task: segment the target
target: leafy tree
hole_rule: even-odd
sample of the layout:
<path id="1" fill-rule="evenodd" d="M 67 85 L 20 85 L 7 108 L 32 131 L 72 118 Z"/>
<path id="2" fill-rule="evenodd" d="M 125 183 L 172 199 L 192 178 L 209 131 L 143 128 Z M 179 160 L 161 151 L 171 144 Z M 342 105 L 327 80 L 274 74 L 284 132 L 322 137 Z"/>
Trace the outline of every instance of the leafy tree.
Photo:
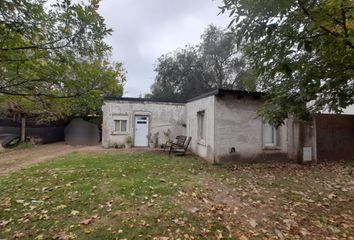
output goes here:
<path id="1" fill-rule="evenodd" d="M 235 47 L 235 38 L 234 34 L 226 32 L 219 28 L 212 25 L 207 28 L 205 32 L 201 37 L 201 43 L 199 47 L 200 56 L 205 68 L 212 76 L 212 81 L 211 86 L 216 86 L 220 88 L 235 89 L 244 89 L 242 79 L 245 73 L 245 61 L 241 58 L 241 54 Z"/>
<path id="2" fill-rule="evenodd" d="M 157 73 L 154 83 L 151 88 L 152 94 L 147 95 L 147 97 L 179 100 L 186 100 L 211 90 L 217 87 L 221 88 L 236 89 L 253 88 L 252 83 L 245 81 L 248 72 L 246 70 L 246 62 L 242 56 L 235 47 L 235 39 L 234 35 L 228 33 L 217 27 L 210 25 L 201 37 L 201 44 L 194 46 L 189 46 L 161 56 L 155 69 Z"/>
<path id="3" fill-rule="evenodd" d="M 62 118 L 75 114 L 97 113 L 102 102 L 102 94 L 122 94 L 122 84 L 125 79 L 125 72 L 121 63 L 111 63 L 107 60 L 110 54 L 111 48 L 104 42 L 104 38 L 113 32 L 105 26 L 104 19 L 98 14 L 99 0 L 93 0 L 86 4 L 74 4 L 69 0 L 57 1 L 51 5 L 45 0 L 15 0 L 11 1 L 0 1 L 0 101 L 12 101 L 19 105 L 27 112 L 37 112 L 50 119 Z"/>
<path id="4" fill-rule="evenodd" d="M 243 49 L 257 78 L 261 90 L 267 92 L 266 103 L 260 113 L 275 125 L 280 125 L 287 118 L 289 113 L 306 120 L 313 114 L 325 109 L 339 113 L 346 107 L 354 103 L 354 2 L 350 0 L 298 0 L 294 1 L 286 0 L 253 1 L 247 0 L 223 0 L 224 4 L 221 8 L 222 12 L 228 11 L 232 19 L 230 25 L 235 33 L 237 45 Z"/>
<path id="5" fill-rule="evenodd" d="M 173 53 L 161 56 L 158 60 L 158 64 L 155 70 L 157 74 L 155 81 L 151 88 L 153 94 L 149 97 L 156 98 L 182 100 L 188 99 L 207 90 L 212 88 L 207 80 L 201 81 L 201 79 L 210 77 L 208 73 L 204 74 L 203 69 L 203 65 L 197 51 L 196 47 L 190 46 L 183 49 L 177 50 Z"/>

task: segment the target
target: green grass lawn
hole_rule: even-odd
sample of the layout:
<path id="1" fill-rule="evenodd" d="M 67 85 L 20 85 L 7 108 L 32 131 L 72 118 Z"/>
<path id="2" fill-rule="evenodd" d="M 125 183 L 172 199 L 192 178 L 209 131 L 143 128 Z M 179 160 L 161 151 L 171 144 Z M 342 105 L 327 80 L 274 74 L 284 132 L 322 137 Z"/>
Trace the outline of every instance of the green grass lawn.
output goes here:
<path id="1" fill-rule="evenodd" d="M 353 213 L 354 205 L 354 186 L 353 163 L 336 163 L 314 166 L 304 166 L 292 164 L 265 164 L 232 166 L 210 165 L 195 157 L 171 157 L 158 153 L 140 153 L 101 154 L 74 153 L 0 178 L 0 239 L 160 239 L 315 239 L 354 239 Z"/>

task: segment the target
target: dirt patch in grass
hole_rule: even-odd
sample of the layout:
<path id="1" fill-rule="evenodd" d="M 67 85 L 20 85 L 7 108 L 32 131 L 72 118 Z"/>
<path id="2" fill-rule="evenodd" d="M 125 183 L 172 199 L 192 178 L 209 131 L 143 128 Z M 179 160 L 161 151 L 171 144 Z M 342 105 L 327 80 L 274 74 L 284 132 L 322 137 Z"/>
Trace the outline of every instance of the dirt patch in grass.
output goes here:
<path id="1" fill-rule="evenodd" d="M 77 151 L 85 147 L 79 146 L 70 146 L 63 143 L 53 143 L 55 144 L 50 144 L 34 146 L 30 148 L 25 148 L 7 152 L 0 153 L 0 175 L 6 174 L 17 170 L 22 169 L 35 164 L 60 156 L 65 155 L 72 152 Z"/>
<path id="2" fill-rule="evenodd" d="M 211 208 L 214 210 L 222 210 L 236 208 L 238 208 L 241 204 L 239 196 L 236 195 L 233 190 L 230 186 L 207 175 L 202 173 L 192 176 L 193 184 L 185 186 L 185 192 L 181 191 L 178 192 L 176 200 L 177 203 L 183 206 L 189 211 L 193 213 L 198 212 L 203 212 Z"/>
<path id="3" fill-rule="evenodd" d="M 70 146 L 63 142 L 48 144 L 40 145 L 33 145 L 30 147 L 16 149 L 4 152 L 0 152 L 0 175 L 4 175 L 18 170 L 26 168 L 35 164 L 50 160 L 74 152 L 80 152 L 96 154 L 98 153 L 102 154 L 119 153 L 145 152 L 150 151 L 159 151 L 160 149 L 132 149 L 106 149 L 99 145 L 95 146 Z"/>

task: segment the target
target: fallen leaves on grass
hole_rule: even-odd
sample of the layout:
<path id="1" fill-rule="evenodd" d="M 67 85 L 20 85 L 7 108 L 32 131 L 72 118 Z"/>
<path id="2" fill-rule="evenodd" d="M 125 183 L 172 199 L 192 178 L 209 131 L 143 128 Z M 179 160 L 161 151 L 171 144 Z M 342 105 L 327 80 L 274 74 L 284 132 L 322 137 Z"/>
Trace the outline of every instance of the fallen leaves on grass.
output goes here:
<path id="1" fill-rule="evenodd" d="M 90 218 L 82 220 L 80 223 L 82 225 L 87 225 L 91 224 L 94 220 L 98 218 L 98 215 L 94 215 L 90 217 Z"/>
<path id="2" fill-rule="evenodd" d="M 72 216 L 76 216 L 80 214 L 80 212 L 76 210 L 72 210 L 70 214 Z"/>
<path id="3" fill-rule="evenodd" d="M 54 235 L 52 239 L 55 240 L 72 240 L 77 238 L 75 234 L 71 233 L 67 233 L 64 232 Z"/>
<path id="4" fill-rule="evenodd" d="M 3 227 L 4 227 L 9 224 L 12 220 L 13 219 L 8 219 L 10 220 L 0 220 L 0 228 Z"/>
<path id="5" fill-rule="evenodd" d="M 18 239 L 26 236 L 27 235 L 21 232 L 15 232 L 15 234 L 13 236 L 14 239 Z"/>
<path id="6" fill-rule="evenodd" d="M 19 177 L 11 176 L 14 180 L 6 179 L 2 180 L 0 202 L 0 238 L 4 236 L 8 239 L 18 238 L 42 240 L 47 239 L 68 240 L 77 238 L 72 232 L 85 239 L 120 239 L 129 238 L 132 233 L 140 232 L 137 238 L 160 239 L 243 239 L 319 239 L 324 236 L 330 239 L 350 239 L 354 228 L 353 199 L 354 186 L 353 175 L 349 175 L 352 164 L 337 163 L 333 164 L 313 166 L 270 164 L 260 164 L 240 166 L 229 169 L 225 166 L 218 165 L 208 166 L 196 161 L 193 166 L 185 166 L 190 161 L 169 161 L 165 164 L 156 158 L 153 165 L 142 155 L 141 160 L 131 157 L 117 163 L 117 155 L 105 161 L 96 162 L 97 166 L 103 165 L 102 168 L 87 167 L 95 160 L 81 162 L 80 166 L 69 169 L 41 169 Z M 15 194 L 9 186 L 14 186 L 18 190 Z M 67 163 L 74 166 L 78 159 Z M 120 175 L 116 167 L 125 170 Z M 103 220 L 97 220 L 99 214 Z M 48 232 L 41 226 L 47 226 Z"/>

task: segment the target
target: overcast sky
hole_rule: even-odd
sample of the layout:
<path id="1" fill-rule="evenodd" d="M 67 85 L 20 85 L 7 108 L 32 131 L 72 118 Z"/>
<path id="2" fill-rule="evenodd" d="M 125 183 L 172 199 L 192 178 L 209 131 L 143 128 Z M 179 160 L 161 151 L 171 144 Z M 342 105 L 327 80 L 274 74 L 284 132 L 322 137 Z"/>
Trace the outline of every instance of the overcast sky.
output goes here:
<path id="1" fill-rule="evenodd" d="M 138 97 L 140 93 L 143 95 L 150 92 L 150 87 L 154 80 L 156 74 L 153 70 L 156 63 L 157 58 L 163 54 L 174 50 L 183 47 L 188 44 L 196 44 L 200 41 L 200 36 L 209 24 L 226 27 L 230 21 L 227 14 L 218 15 L 219 11 L 220 0 L 111 0 L 102 0 L 99 13 L 105 18 L 107 26 L 113 29 L 113 35 L 106 40 L 113 48 L 113 60 L 123 62 L 125 67 L 128 72 L 127 77 L 127 81 L 124 88 L 124 96 L 134 97 Z"/>

